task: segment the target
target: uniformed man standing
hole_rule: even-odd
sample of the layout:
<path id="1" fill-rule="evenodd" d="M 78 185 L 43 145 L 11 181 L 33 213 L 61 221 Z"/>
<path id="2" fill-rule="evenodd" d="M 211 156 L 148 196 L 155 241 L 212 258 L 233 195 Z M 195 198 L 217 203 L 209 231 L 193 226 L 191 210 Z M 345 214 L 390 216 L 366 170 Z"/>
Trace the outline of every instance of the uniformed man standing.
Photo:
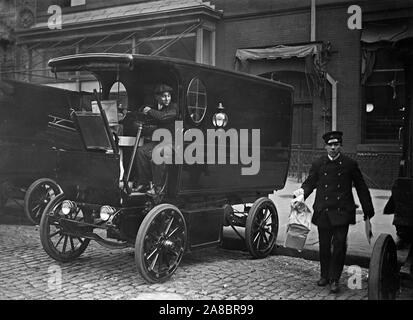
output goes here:
<path id="1" fill-rule="evenodd" d="M 370 241 L 371 234 L 371 225 L 370 220 L 374 215 L 374 209 L 369 191 L 356 161 L 342 154 L 342 131 L 333 131 L 323 134 L 327 154 L 316 160 L 312 165 L 308 176 L 300 188 L 294 192 L 295 199 L 292 201 L 303 201 L 317 188 L 316 195 L 313 207 L 314 211 L 312 221 L 318 227 L 321 276 L 317 283 L 320 286 L 325 286 L 330 283 L 330 291 L 336 294 L 339 290 L 339 281 L 344 265 L 347 246 L 347 237 L 349 225 L 356 223 L 356 207 L 353 196 L 352 189 L 354 183 L 364 214 L 366 232 Z"/>

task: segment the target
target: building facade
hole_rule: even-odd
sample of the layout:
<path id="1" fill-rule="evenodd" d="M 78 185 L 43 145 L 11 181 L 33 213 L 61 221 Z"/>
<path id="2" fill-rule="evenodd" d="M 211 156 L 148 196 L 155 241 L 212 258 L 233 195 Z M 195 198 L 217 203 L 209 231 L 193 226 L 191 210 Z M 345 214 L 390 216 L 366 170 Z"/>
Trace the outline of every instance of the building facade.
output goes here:
<path id="1" fill-rule="evenodd" d="M 294 100 L 293 149 L 290 174 L 301 177 L 307 170 L 312 160 L 323 151 L 322 133 L 330 129 L 344 130 L 344 150 L 360 161 L 363 172 L 371 187 L 388 188 L 397 174 L 400 151 L 400 131 L 404 111 L 409 107 L 407 101 L 411 89 L 406 86 L 406 68 L 401 53 L 407 47 L 402 43 L 413 36 L 413 1 L 383 0 L 372 1 L 318 0 L 169 0 L 158 1 L 136 0 L 68 0 L 2 1 L 7 4 L 14 3 L 16 21 L 9 51 L 15 59 L 14 73 L 2 72 L 2 76 L 78 90 L 87 90 L 96 84 L 91 79 L 80 73 L 67 74 L 56 80 L 47 67 L 47 60 L 54 56 L 88 52 L 115 52 L 170 56 L 247 72 L 291 84 L 295 87 Z"/>

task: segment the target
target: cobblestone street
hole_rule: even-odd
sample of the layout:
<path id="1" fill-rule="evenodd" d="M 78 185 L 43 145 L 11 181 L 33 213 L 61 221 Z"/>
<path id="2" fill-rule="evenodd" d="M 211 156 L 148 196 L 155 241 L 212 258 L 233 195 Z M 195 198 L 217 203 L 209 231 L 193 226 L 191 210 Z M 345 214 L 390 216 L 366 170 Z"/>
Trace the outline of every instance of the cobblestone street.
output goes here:
<path id="1" fill-rule="evenodd" d="M 136 270 L 132 249 L 110 250 L 92 242 L 82 256 L 73 262 L 64 264 L 54 261 L 43 251 L 38 234 L 38 227 L 30 226 L 0 225 L 0 299 L 139 299 L 146 294 L 155 294 L 162 299 L 178 295 L 184 299 L 240 299 L 262 300 L 297 299 L 309 300 L 352 299 L 359 300 L 367 298 L 366 280 L 367 270 L 362 268 L 362 289 L 349 289 L 346 285 L 350 275 L 346 266 L 343 273 L 341 293 L 335 295 L 329 294 L 328 289 L 318 287 L 314 284 L 318 277 L 318 262 L 283 256 L 271 256 L 262 260 L 253 260 L 247 252 L 215 248 L 186 254 L 172 279 L 162 284 L 149 285 L 145 283 Z M 61 287 L 56 279 L 61 273 Z"/>

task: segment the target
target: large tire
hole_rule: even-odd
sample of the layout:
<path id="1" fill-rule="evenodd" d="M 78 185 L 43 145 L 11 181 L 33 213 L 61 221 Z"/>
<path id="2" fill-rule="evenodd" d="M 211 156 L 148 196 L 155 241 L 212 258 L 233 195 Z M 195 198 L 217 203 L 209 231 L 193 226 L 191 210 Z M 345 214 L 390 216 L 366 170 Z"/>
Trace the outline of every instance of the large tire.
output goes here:
<path id="1" fill-rule="evenodd" d="M 263 197 L 255 201 L 253 205 L 250 209 L 247 217 L 245 235 L 246 247 L 254 258 L 263 258 L 269 255 L 275 245 L 278 233 L 279 222 L 276 208 L 273 202 L 269 198 Z"/>
<path id="2" fill-rule="evenodd" d="M 185 251 L 187 239 L 187 229 L 185 220 L 181 212 L 175 206 L 168 204 L 160 204 L 152 209 L 145 217 L 140 226 L 137 234 L 135 246 L 135 261 L 139 272 L 144 279 L 150 283 L 162 282 L 170 278 L 177 268 Z"/>
<path id="3" fill-rule="evenodd" d="M 42 214 L 45 208 L 52 198 L 56 196 L 57 194 L 62 193 L 62 190 L 58 184 L 54 180 L 47 178 L 42 178 L 33 182 L 29 187 L 25 194 L 24 201 L 24 211 L 26 216 L 33 224 L 38 225 L 40 222 Z"/>
<path id="4" fill-rule="evenodd" d="M 397 252 L 395 243 L 391 235 L 387 234 L 381 234 L 376 241 L 373 249 L 369 267 L 368 288 L 368 300 L 395 300 L 397 292 L 399 288 L 399 280 L 397 264 Z"/>
<path id="5" fill-rule="evenodd" d="M 64 217 L 67 218 L 72 218 L 80 221 L 82 217 L 78 218 L 72 214 L 65 216 L 61 213 L 61 206 L 66 197 L 63 192 L 51 200 L 46 207 L 40 221 L 40 238 L 43 248 L 49 256 L 58 261 L 63 262 L 69 262 L 80 256 L 86 249 L 90 241 L 90 239 L 72 236 L 65 233 L 65 231 L 60 223 L 60 219 Z M 70 250 L 66 251 L 68 243 L 70 244 Z M 54 241 L 58 238 L 57 242 Z M 62 244 L 61 248 L 58 247 Z"/>

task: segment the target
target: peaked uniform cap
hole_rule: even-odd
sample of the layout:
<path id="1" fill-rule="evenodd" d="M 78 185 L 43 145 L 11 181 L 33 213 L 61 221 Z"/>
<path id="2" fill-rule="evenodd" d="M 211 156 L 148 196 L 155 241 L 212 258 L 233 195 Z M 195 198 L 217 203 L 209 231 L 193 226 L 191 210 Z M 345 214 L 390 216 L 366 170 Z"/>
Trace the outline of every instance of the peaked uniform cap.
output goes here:
<path id="1" fill-rule="evenodd" d="M 343 133 L 340 131 L 331 131 L 326 133 L 325 133 L 322 137 L 326 144 L 333 143 L 342 143 L 342 139 Z"/>

